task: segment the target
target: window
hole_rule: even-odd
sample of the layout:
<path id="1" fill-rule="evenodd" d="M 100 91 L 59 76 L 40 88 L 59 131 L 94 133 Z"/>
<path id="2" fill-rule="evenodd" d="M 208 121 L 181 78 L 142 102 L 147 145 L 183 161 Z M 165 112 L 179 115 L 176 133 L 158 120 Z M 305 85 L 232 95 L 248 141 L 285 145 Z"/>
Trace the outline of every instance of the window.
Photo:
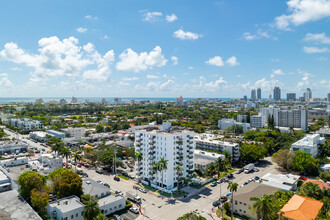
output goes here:
<path id="1" fill-rule="evenodd" d="M 239 204 L 242 204 L 242 202 L 239 202 Z"/>
<path id="2" fill-rule="evenodd" d="M 116 206 L 113 208 L 116 209 L 118 207 Z"/>
<path id="3" fill-rule="evenodd" d="M 243 210 L 239 209 L 240 212 L 243 212 L 241 211 Z"/>
<path id="4" fill-rule="evenodd" d="M 235 201 L 235 205 L 237 205 L 238 204 L 236 199 Z"/>
<path id="5" fill-rule="evenodd" d="M 118 207 L 121 208 L 122 206 L 120 203 Z"/>
<path id="6" fill-rule="evenodd" d="M 71 215 L 71 219 L 75 218 L 74 217 L 74 215 Z"/>
<path id="7" fill-rule="evenodd" d="M 76 213 L 76 217 L 78 217 L 78 213 Z"/>
<path id="8" fill-rule="evenodd" d="M 81 212 L 81 216 L 83 216 L 83 212 Z"/>
<path id="9" fill-rule="evenodd" d="M 244 211 L 242 212 L 246 213 L 246 211 Z"/>
<path id="10" fill-rule="evenodd" d="M 248 204 L 244 203 L 244 207 L 245 206 Z"/>

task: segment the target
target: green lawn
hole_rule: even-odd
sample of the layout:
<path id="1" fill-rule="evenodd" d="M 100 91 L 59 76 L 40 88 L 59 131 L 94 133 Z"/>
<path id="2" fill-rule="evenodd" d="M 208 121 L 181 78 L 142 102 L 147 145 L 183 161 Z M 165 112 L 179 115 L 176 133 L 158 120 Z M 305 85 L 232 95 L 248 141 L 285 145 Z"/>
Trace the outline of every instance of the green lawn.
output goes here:
<path id="1" fill-rule="evenodd" d="M 116 175 L 119 177 L 125 180 L 129 180 L 129 178 L 121 175 Z"/>
<path id="2" fill-rule="evenodd" d="M 225 209 L 224 211 L 224 216 L 223 214 L 224 218 L 222 219 L 225 219 L 230 220 L 231 218 L 229 213 L 229 216 L 227 215 Z M 222 217 L 222 213 L 221 209 L 222 208 L 218 209 L 216 213 L 218 217 Z M 235 217 L 232 218 L 235 219 Z"/>
<path id="3" fill-rule="evenodd" d="M 158 190 L 150 186 L 141 184 L 139 185 L 149 190 L 164 196 L 167 197 L 171 197 L 171 193 L 161 192 L 161 190 Z M 181 191 L 179 191 L 179 194 L 176 194 L 176 190 L 174 193 L 173 191 L 173 197 L 180 197 L 185 195 L 185 193 Z"/>

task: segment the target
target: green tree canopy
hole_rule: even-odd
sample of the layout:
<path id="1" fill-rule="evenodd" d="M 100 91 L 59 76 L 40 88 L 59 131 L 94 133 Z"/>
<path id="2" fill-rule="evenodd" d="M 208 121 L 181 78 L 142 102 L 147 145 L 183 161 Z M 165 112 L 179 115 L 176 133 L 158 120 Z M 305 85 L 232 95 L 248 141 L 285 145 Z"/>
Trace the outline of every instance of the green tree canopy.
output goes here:
<path id="1" fill-rule="evenodd" d="M 46 177 L 34 171 L 29 171 L 22 173 L 19 178 L 18 181 L 19 187 L 20 185 L 19 191 L 23 198 L 29 203 L 31 203 L 31 192 L 33 189 L 40 190 L 42 189 L 45 184 L 46 180 Z"/>

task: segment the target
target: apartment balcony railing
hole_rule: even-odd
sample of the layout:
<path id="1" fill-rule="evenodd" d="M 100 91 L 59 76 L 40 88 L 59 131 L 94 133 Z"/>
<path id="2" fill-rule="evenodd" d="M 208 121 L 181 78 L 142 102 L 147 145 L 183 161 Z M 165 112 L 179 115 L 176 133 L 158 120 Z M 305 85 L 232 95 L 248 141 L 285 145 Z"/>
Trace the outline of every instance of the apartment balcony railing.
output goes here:
<path id="1" fill-rule="evenodd" d="M 189 154 L 188 159 L 193 159 L 194 158 L 191 154 L 190 156 Z"/>
<path id="2" fill-rule="evenodd" d="M 188 149 L 190 150 L 194 149 L 194 147 L 190 145 L 188 145 Z"/>
<path id="3" fill-rule="evenodd" d="M 193 169 L 194 166 L 192 165 L 187 165 L 187 167 L 189 170 Z"/>
<path id="4" fill-rule="evenodd" d="M 177 141 L 176 144 L 181 145 L 183 145 L 183 141 Z"/>
<path id="5" fill-rule="evenodd" d="M 151 156 L 147 159 L 152 160 L 153 160 L 157 157 L 154 156 Z"/>

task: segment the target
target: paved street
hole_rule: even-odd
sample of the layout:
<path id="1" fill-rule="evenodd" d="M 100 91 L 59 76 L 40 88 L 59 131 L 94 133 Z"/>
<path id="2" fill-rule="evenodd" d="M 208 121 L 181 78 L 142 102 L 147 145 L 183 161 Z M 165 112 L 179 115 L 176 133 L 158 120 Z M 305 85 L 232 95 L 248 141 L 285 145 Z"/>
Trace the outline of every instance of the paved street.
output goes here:
<path id="1" fill-rule="evenodd" d="M 208 219 L 211 219 L 210 212 L 213 207 L 211 203 L 220 197 L 220 184 L 212 188 L 209 184 L 201 193 L 181 201 L 177 200 L 169 200 L 158 197 L 150 193 L 145 194 L 140 192 L 137 192 L 142 199 L 142 207 L 146 210 L 146 215 L 145 219 L 155 219 L 159 220 L 176 219 L 184 214 L 195 210 L 201 215 Z M 241 185 L 249 179 L 258 176 L 260 177 L 269 172 L 274 173 L 279 173 L 279 172 L 269 158 L 265 158 L 264 162 L 257 165 L 259 172 L 256 172 L 247 174 L 243 173 L 239 174 L 234 174 L 234 176 L 231 180 Z M 83 169 L 89 176 L 91 178 L 95 180 L 100 180 L 104 183 L 108 183 L 113 191 L 119 190 L 124 193 L 128 191 L 134 191 L 132 185 L 122 182 L 117 182 L 113 180 L 113 176 L 99 174 L 94 171 L 95 170 L 83 168 Z M 222 195 L 226 195 L 229 191 L 227 189 L 228 183 L 227 182 L 221 184 Z M 130 184 L 134 184 L 131 180 Z"/>

